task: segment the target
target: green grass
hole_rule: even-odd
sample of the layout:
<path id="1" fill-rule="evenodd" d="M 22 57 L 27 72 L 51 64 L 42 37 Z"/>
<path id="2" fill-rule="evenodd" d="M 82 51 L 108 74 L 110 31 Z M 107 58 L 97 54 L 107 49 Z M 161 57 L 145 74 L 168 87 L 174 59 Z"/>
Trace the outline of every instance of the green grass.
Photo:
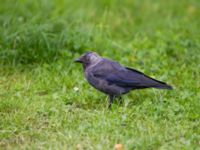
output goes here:
<path id="1" fill-rule="evenodd" d="M 200 31 L 200 5 L 199 0 L 183 0 L 179 1 L 169 0 L 137 0 L 133 2 L 129 0 L 120 1 L 116 0 L 86 1 L 78 0 L 51 0 L 4 0 L 0 6 L 0 149 L 114 149 L 114 144 L 121 143 L 125 149 L 158 149 L 163 150 L 186 149 L 199 149 L 200 145 Z M 107 97 L 93 89 L 84 79 L 81 66 L 73 63 L 73 60 L 88 50 L 96 51 L 103 56 L 117 61 L 124 65 L 138 69 L 155 78 L 165 81 L 174 87 L 173 91 L 150 89 L 132 92 L 123 96 L 124 104 L 120 105 L 115 101 L 112 110 L 107 110 Z M 73 88 L 78 87 L 78 92 Z"/>

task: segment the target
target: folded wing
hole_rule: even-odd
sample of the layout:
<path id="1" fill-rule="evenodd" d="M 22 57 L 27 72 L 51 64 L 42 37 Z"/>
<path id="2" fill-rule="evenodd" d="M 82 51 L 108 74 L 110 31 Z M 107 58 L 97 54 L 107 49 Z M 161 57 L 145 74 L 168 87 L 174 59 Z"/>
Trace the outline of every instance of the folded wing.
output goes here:
<path id="1" fill-rule="evenodd" d="M 172 87 L 163 82 L 159 81 L 148 76 L 134 69 L 129 68 L 125 68 L 118 64 L 118 63 L 107 60 L 105 60 L 97 66 L 93 71 L 93 75 L 97 78 L 99 78 L 105 80 L 110 84 L 114 84 L 120 87 L 135 89 L 150 88 L 150 87 L 162 89 L 172 89 Z"/>

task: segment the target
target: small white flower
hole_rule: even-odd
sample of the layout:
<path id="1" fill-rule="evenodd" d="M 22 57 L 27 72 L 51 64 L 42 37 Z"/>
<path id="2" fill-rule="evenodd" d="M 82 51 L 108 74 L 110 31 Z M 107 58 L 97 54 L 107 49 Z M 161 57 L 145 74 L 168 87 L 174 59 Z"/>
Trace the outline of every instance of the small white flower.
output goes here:
<path id="1" fill-rule="evenodd" d="M 79 89 L 78 87 L 74 87 L 73 89 L 76 93 Z"/>

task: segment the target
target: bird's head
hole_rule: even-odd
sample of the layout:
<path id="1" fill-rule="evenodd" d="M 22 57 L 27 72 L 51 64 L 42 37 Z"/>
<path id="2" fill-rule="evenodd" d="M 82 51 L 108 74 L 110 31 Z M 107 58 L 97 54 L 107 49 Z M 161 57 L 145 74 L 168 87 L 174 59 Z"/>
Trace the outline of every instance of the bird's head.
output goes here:
<path id="1" fill-rule="evenodd" d="M 88 67 L 96 64 L 102 59 L 97 53 L 93 52 L 87 52 L 85 53 L 80 57 L 78 59 L 74 59 L 76 60 L 74 61 L 82 64 L 84 68 L 87 68 Z"/>

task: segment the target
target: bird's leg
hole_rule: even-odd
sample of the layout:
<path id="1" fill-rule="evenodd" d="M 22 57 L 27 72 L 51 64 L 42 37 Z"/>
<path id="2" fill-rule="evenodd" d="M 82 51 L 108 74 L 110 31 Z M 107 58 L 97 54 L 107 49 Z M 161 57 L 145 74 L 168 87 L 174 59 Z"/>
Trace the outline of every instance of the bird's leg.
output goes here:
<path id="1" fill-rule="evenodd" d="M 120 105 L 122 105 L 123 104 L 123 100 L 121 96 L 119 96 L 118 100 Z"/>
<path id="2" fill-rule="evenodd" d="M 113 102 L 114 96 L 113 95 L 109 95 L 109 101 L 108 108 L 111 108 L 111 106 Z"/>

